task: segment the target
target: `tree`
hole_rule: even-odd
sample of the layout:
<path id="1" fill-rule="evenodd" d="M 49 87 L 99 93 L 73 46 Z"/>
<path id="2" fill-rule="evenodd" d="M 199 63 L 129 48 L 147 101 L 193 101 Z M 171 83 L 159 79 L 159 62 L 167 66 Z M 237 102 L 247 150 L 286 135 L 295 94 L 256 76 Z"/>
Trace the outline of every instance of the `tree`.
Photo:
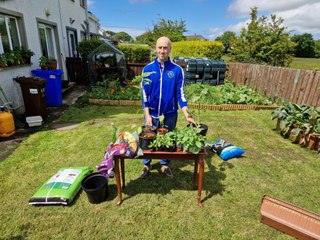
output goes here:
<path id="1" fill-rule="evenodd" d="M 153 27 L 153 32 L 155 40 L 162 36 L 166 36 L 169 37 L 172 42 L 182 41 L 185 40 L 184 32 L 186 32 L 186 25 L 185 20 L 166 20 L 162 18 L 161 18 L 158 23 L 154 24 Z"/>
<path id="2" fill-rule="evenodd" d="M 272 15 L 270 20 L 264 16 L 257 18 L 257 7 L 255 7 L 250 10 L 251 21 L 247 27 L 242 28 L 240 36 L 236 38 L 232 46 L 231 55 L 232 55 L 232 59 L 240 62 L 244 62 L 264 64 L 269 64 L 275 66 L 288 66 L 292 60 L 292 55 L 295 45 L 295 43 L 290 40 L 290 36 L 285 27 L 282 27 L 283 19 L 281 18 L 277 19 L 276 15 Z"/>
<path id="3" fill-rule="evenodd" d="M 161 18 L 158 22 L 153 24 L 153 28 L 152 30 L 148 29 L 145 33 L 141 35 L 136 38 L 140 43 L 145 43 L 150 45 L 155 44 L 156 40 L 161 36 L 165 36 L 169 37 L 172 42 L 175 42 L 185 40 L 185 38 L 184 34 L 187 30 L 186 29 L 186 24 L 184 20 L 168 20 Z"/>
<path id="4" fill-rule="evenodd" d="M 230 48 L 233 41 L 235 41 L 236 37 L 236 34 L 234 32 L 230 31 L 227 31 L 225 32 L 220 36 L 215 39 L 217 41 L 219 41 L 223 43 L 224 47 L 224 53 L 228 53 Z"/>
<path id="5" fill-rule="evenodd" d="M 294 51 L 295 57 L 302 57 L 311 58 L 315 56 L 315 42 L 314 42 L 312 34 L 306 33 L 299 35 L 295 35 L 290 39 L 297 44 Z"/>
<path id="6" fill-rule="evenodd" d="M 136 43 L 142 43 L 149 44 L 154 42 L 154 38 L 152 32 L 149 30 L 146 31 L 146 32 L 136 37 Z"/>
<path id="7" fill-rule="evenodd" d="M 122 31 L 123 32 L 119 32 L 113 35 L 113 37 L 119 40 L 121 40 L 125 42 L 133 42 L 133 38 L 127 33 Z"/>
<path id="8" fill-rule="evenodd" d="M 316 40 L 315 43 L 315 56 L 316 58 L 320 58 L 320 40 Z"/>

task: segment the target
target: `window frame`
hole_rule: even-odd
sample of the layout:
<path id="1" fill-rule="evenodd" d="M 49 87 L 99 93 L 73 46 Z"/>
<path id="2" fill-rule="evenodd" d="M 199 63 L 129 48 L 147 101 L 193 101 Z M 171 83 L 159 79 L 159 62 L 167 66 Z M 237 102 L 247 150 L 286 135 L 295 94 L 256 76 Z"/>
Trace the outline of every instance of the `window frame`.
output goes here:
<path id="1" fill-rule="evenodd" d="M 10 15 L 3 12 L 0 12 L 0 17 L 3 17 L 5 24 L 6 31 L 8 39 L 9 46 L 9 50 L 5 51 L 5 47 L 4 49 L 2 38 L 0 32 L 0 54 L 14 50 L 15 48 L 19 48 L 22 46 L 21 33 L 22 33 L 19 24 L 20 18 L 19 20 L 17 16 Z M 12 27 L 10 27 L 10 25 L 12 22 L 13 19 L 14 27 L 16 32 L 16 36 L 12 37 L 12 35 L 14 31 L 12 31 Z M 14 41 L 17 40 L 18 44 L 16 44 L 15 46 Z"/>
<path id="2" fill-rule="evenodd" d="M 42 22 L 38 22 L 37 26 L 39 34 L 39 39 L 41 50 L 41 54 L 44 56 L 49 57 L 53 57 L 56 59 L 58 59 L 57 54 L 57 44 L 55 36 L 56 30 L 55 26 L 51 25 L 47 23 Z M 42 48 L 43 46 L 42 38 L 41 37 L 42 33 L 41 32 L 43 29 L 45 39 L 46 49 L 46 53 L 44 53 Z M 50 45 L 51 43 L 51 47 Z"/>

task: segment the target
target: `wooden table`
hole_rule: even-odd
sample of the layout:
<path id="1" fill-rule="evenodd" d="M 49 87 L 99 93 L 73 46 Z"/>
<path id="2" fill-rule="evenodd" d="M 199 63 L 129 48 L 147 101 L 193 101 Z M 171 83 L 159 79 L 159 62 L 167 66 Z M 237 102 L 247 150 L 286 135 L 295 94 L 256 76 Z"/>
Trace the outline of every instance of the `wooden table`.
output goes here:
<path id="1" fill-rule="evenodd" d="M 201 200 L 201 195 L 203 183 L 204 171 L 204 159 L 206 152 L 202 150 L 199 154 L 195 154 L 187 152 L 163 152 L 147 150 L 143 150 L 144 155 L 133 159 L 157 159 L 180 160 L 194 160 L 195 164 L 194 163 L 193 185 L 194 189 L 198 191 L 198 195 L 197 200 L 199 206 L 203 206 Z M 125 187 L 125 167 L 124 163 L 125 157 L 115 157 L 115 174 L 118 196 L 117 206 L 122 203 L 122 191 Z M 122 188 L 121 186 L 119 166 L 119 162 L 120 161 L 121 172 Z M 199 169 L 199 174 L 198 172 Z"/>

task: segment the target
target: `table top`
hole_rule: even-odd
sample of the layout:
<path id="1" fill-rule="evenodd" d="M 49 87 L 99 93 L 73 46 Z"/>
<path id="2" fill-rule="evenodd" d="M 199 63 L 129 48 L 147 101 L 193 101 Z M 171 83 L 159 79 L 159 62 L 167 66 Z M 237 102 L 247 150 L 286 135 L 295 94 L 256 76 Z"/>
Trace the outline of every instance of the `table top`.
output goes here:
<path id="1" fill-rule="evenodd" d="M 173 152 L 161 151 L 143 150 L 143 156 L 140 156 L 137 158 L 141 159 L 145 158 L 156 159 L 161 159 L 166 158 L 176 160 L 181 160 L 185 159 L 188 160 L 193 160 L 203 156 L 206 155 L 206 151 L 204 150 L 201 151 L 197 154 L 196 154 L 189 152 L 177 151 Z"/>

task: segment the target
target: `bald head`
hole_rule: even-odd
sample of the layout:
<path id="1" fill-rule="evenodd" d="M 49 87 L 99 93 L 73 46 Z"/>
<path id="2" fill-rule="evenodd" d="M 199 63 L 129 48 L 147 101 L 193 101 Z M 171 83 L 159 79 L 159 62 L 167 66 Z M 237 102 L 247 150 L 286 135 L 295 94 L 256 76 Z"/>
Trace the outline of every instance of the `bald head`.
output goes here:
<path id="1" fill-rule="evenodd" d="M 162 63 L 168 60 L 170 52 L 171 52 L 171 42 L 169 38 L 164 36 L 159 38 L 158 39 L 156 43 L 156 49 L 158 57 L 158 61 Z"/>
<path id="2" fill-rule="evenodd" d="M 163 36 L 159 38 L 158 37 L 156 44 L 156 46 L 161 45 L 165 45 L 170 47 L 171 50 L 171 40 L 167 37 Z"/>

